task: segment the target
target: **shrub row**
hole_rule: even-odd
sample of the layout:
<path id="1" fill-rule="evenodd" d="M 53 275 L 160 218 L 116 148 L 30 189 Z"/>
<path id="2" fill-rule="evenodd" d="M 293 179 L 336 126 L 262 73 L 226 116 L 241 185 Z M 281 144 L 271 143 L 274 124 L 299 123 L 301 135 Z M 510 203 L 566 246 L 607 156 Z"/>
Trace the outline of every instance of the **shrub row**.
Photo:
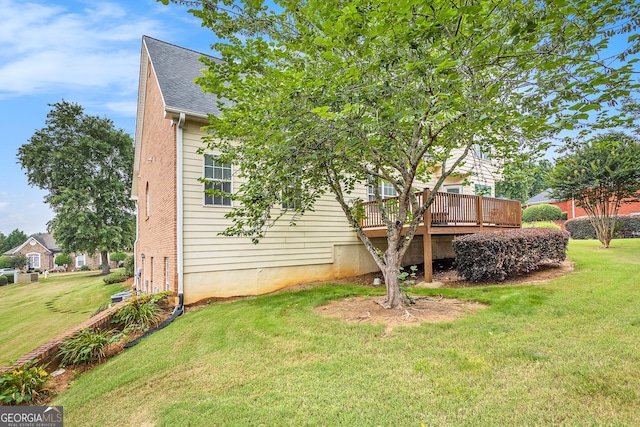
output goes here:
<path id="1" fill-rule="evenodd" d="M 471 282 L 488 281 L 502 281 L 509 277 L 527 273 L 536 269 L 542 264 L 551 263 L 559 263 L 565 260 L 569 233 L 560 230 L 537 228 L 531 228 L 505 232 L 481 233 L 462 236 L 454 239 L 453 244 L 456 260 L 457 273 Z"/>
<path id="2" fill-rule="evenodd" d="M 635 216 L 633 217 L 626 215 L 619 215 L 616 227 L 614 234 L 614 238 L 636 238 L 640 237 L 640 217 Z M 587 217 L 578 218 L 569 220 L 565 223 L 566 230 L 571 234 L 571 238 L 576 239 L 596 239 L 597 237 L 594 229 L 590 221 Z"/>
<path id="3" fill-rule="evenodd" d="M 537 204 L 529 207 L 523 211 L 522 220 L 524 222 L 544 221 L 567 220 L 567 213 L 561 211 L 561 209 L 557 206 L 549 204 Z"/>

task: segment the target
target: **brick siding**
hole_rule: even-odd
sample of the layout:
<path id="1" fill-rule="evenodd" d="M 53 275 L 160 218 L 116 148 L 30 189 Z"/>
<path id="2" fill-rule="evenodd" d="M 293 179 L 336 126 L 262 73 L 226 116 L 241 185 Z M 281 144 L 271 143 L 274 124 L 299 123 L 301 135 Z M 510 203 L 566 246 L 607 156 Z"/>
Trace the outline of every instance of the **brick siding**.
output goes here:
<path id="1" fill-rule="evenodd" d="M 136 144 L 141 144 L 138 186 L 138 237 L 136 267 L 143 269 L 138 287 L 143 292 L 165 291 L 166 259 L 169 259 L 169 290 L 175 294 L 177 293 L 177 232 L 176 169 L 177 164 L 176 145 L 176 128 L 164 114 L 164 104 L 151 63 L 149 62 L 141 141 L 136 141 Z"/>

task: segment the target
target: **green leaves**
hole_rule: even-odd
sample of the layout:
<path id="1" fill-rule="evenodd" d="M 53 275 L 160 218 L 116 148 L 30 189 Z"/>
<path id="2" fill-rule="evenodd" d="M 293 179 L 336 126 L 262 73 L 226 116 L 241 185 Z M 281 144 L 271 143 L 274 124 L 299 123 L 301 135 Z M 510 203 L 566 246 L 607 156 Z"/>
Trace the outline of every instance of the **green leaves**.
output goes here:
<path id="1" fill-rule="evenodd" d="M 48 191 L 46 200 L 56 214 L 50 225 L 56 240 L 66 252 L 87 252 L 119 250 L 132 247 L 135 236 L 134 205 L 129 196 L 132 182 L 133 160 L 133 141 L 129 135 L 120 130 L 116 130 L 111 120 L 85 114 L 80 105 L 63 101 L 53 105 L 47 116 L 46 127 L 36 131 L 27 144 L 19 148 L 18 159 L 27 174 L 30 183 Z"/>

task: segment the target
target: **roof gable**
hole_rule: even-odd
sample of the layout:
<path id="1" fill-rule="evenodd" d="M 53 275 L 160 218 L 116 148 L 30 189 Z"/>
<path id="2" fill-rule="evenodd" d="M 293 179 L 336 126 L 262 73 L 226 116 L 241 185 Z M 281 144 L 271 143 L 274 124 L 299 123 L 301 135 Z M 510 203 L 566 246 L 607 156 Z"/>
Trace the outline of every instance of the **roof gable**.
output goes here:
<path id="1" fill-rule="evenodd" d="M 21 245 L 10 250 L 4 253 L 6 255 L 14 255 L 20 252 L 25 246 L 31 242 L 34 244 L 38 244 L 44 248 L 47 252 L 52 253 L 60 252 L 61 248 L 57 244 L 51 234 L 43 234 L 39 236 L 30 237 Z"/>
<path id="2" fill-rule="evenodd" d="M 205 117 L 210 114 L 217 115 L 221 113 L 217 105 L 218 98 L 213 94 L 204 92 L 198 84 L 194 83 L 194 79 L 203 75 L 202 70 L 206 67 L 199 59 L 203 56 L 221 64 L 221 60 L 192 50 L 181 47 L 146 36 L 143 36 L 143 44 L 146 49 L 149 59 L 153 67 L 164 102 L 166 111 L 176 113 L 183 112 L 188 115 L 193 115 Z"/>

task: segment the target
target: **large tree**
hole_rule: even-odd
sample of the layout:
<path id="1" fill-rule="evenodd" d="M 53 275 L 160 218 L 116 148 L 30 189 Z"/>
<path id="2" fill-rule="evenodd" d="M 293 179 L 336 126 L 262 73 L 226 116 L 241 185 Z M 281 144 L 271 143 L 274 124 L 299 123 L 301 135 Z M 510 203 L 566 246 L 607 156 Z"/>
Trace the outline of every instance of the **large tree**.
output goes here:
<path id="1" fill-rule="evenodd" d="M 36 131 L 27 144 L 19 147 L 18 160 L 27 173 L 29 183 L 48 191 L 45 198 L 56 215 L 49 225 L 55 239 L 65 252 L 92 253 L 101 252 L 102 274 L 109 274 L 108 252 L 132 247 L 135 236 L 134 204 L 129 198 L 134 151 L 132 138 L 122 130 L 116 130 L 111 119 L 87 115 L 79 104 L 62 101 L 52 105 L 46 121 L 46 127 Z"/>
<path id="2" fill-rule="evenodd" d="M 475 143 L 498 159 L 508 158 L 558 131 L 588 117 L 588 111 L 629 92 L 631 66 L 624 61 L 629 50 L 612 63 L 602 53 L 608 46 L 608 36 L 635 30 L 635 12 L 632 0 L 589 2 L 567 0 L 543 2 L 536 1 L 410 0 L 392 2 L 363 0 L 344 1 L 280 0 L 271 8 L 268 1 L 173 1 L 192 5 L 191 12 L 214 31 L 220 42 L 213 45 L 224 61 L 204 61 L 208 68 L 199 81 L 205 90 L 219 96 L 222 116 L 212 117 L 206 146 L 221 153 L 221 160 L 237 165 L 242 182 L 230 217 L 235 221 L 226 234 L 251 236 L 258 241 L 278 217 L 272 217 L 271 209 L 292 193 L 300 199 L 289 205 L 295 219 L 311 208 L 321 195 L 332 192 L 346 217 L 385 276 L 387 295 L 381 306 L 399 308 L 406 304 L 398 283 L 401 261 L 434 195 L 421 201 L 415 196 L 415 182 L 428 182 L 437 165 L 441 173 L 432 190 L 438 190 L 446 177 L 455 171 Z M 357 183 L 374 183 L 383 181 L 390 182 L 398 193 L 398 205 L 392 217 L 381 203 L 377 204 L 386 225 L 388 248 L 383 252 L 375 247 L 359 225 L 360 210 L 351 193 Z"/>
<path id="3" fill-rule="evenodd" d="M 619 132 L 610 132 L 585 140 L 578 140 L 566 145 L 564 156 L 557 160 L 556 166 L 551 175 L 552 196 L 559 200 L 574 199 L 576 204 L 585 210 L 595 230 L 598 239 L 607 249 L 614 234 L 620 205 L 640 199 L 640 139 Z"/>

